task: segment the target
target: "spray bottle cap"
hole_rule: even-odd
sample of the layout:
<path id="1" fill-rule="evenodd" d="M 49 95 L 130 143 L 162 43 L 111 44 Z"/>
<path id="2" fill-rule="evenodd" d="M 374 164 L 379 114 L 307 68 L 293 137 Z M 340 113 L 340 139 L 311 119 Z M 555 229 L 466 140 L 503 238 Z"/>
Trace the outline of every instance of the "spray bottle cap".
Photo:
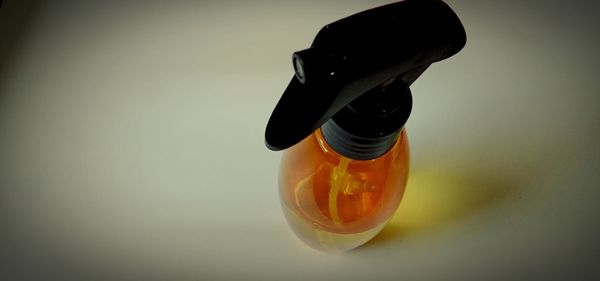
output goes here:
<path id="1" fill-rule="evenodd" d="M 359 13 L 327 25 L 320 30 L 311 47 L 293 54 L 293 63 L 295 74 L 273 112 L 266 128 L 265 139 L 266 146 L 272 150 L 283 150 L 296 144 L 321 127 L 326 140 L 338 153 L 354 159 L 371 159 L 383 154 L 394 142 L 398 132 L 405 124 L 412 109 L 412 98 L 409 86 L 433 63 L 449 57 L 460 51 L 466 43 L 466 34 L 460 21 L 450 7 L 440 0 L 405 0 Z"/>

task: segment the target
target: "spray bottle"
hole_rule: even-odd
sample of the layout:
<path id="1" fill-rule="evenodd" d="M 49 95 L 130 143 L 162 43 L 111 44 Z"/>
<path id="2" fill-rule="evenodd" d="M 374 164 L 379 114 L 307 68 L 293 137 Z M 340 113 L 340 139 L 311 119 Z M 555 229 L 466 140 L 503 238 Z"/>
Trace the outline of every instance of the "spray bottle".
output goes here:
<path id="1" fill-rule="evenodd" d="M 403 195 L 409 171 L 409 152 L 407 135 L 404 126 L 412 110 L 411 84 L 432 64 L 458 53 L 466 44 L 466 33 L 459 19 L 449 6 L 440 0 L 405 0 L 358 13 L 325 26 L 318 33 L 311 47 L 293 54 L 292 61 L 295 73 L 269 119 L 265 135 L 266 146 L 273 151 L 284 150 L 279 175 L 279 189 L 282 206 L 288 223 L 299 238 L 314 248 L 329 251 L 346 251 L 362 245 L 379 233 L 397 209 Z"/>

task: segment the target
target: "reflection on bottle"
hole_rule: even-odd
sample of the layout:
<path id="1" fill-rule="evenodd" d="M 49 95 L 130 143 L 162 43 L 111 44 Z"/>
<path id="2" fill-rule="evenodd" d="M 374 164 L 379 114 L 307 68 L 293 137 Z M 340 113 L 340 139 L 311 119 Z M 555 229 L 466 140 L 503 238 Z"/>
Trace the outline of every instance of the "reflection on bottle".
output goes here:
<path id="1" fill-rule="evenodd" d="M 318 129 L 313 135 L 284 153 L 280 178 L 280 192 L 285 215 L 294 232 L 304 241 L 313 247 L 324 250 L 343 251 L 357 247 L 369 240 L 380 231 L 396 209 L 404 191 L 408 170 L 408 147 L 404 131 L 402 131 L 399 140 L 385 155 L 371 160 L 353 160 L 339 155 L 329 148 Z M 305 163 L 301 168 L 297 163 Z"/>

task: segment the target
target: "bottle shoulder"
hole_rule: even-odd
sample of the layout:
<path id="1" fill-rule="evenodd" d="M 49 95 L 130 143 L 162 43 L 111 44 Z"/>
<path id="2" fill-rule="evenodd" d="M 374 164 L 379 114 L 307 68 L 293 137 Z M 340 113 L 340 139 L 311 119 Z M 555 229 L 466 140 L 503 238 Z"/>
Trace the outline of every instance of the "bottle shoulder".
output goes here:
<path id="1" fill-rule="evenodd" d="M 393 169 L 400 168 L 408 165 L 408 141 L 406 132 L 403 128 L 396 142 L 385 154 L 377 158 L 368 160 L 357 160 L 346 158 L 335 151 L 328 145 L 319 129 L 301 142 L 285 151 L 282 158 L 282 169 L 292 169 L 296 173 L 304 174 L 313 172 L 319 169 L 323 169 L 323 166 L 328 167 L 334 167 L 339 166 L 343 159 L 348 161 L 348 170 L 363 173 L 367 172 L 374 173 L 379 173 Z"/>

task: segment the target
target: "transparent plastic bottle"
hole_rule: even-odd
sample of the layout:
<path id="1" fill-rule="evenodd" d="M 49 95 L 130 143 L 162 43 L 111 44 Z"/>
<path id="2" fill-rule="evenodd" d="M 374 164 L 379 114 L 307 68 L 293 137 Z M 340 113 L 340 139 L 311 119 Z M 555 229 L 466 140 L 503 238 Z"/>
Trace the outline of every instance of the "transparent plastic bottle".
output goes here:
<path id="1" fill-rule="evenodd" d="M 342 156 L 332 150 L 318 130 L 297 145 L 285 151 L 282 158 L 279 179 L 279 188 L 282 205 L 287 221 L 297 236 L 313 248 L 329 251 L 346 251 L 364 244 L 382 230 L 397 208 L 404 193 L 409 167 L 409 154 L 407 137 L 404 128 L 392 148 L 380 157 L 369 160 L 353 160 Z"/>

